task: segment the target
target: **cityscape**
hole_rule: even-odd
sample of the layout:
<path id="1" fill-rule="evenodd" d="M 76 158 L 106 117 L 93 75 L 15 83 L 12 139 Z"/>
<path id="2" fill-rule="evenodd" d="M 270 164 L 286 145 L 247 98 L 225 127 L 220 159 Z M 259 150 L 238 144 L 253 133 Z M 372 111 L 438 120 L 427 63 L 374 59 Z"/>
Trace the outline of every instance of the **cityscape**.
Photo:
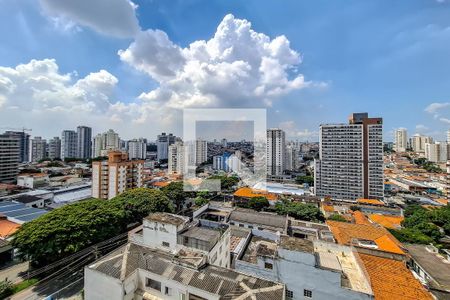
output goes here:
<path id="1" fill-rule="evenodd" d="M 439 51 L 450 50 L 450 2 L 444 0 L 370 4 L 352 1 L 342 5 L 342 15 L 331 2 L 299 3 L 192 1 L 168 3 L 161 1 L 99 0 L 74 2 L 50 0 L 31 1 L 21 0 L 16 3 L 0 2 L 0 22 L 19 23 L 17 36 L 0 28 L 0 71 L 0 299 L 143 300 L 171 299 L 188 300 L 266 299 L 270 300 L 341 299 L 388 300 L 450 299 L 450 105 L 447 94 L 450 60 Z M 318 48 L 329 45 L 334 25 L 346 30 L 346 38 L 332 47 L 344 55 L 327 70 L 320 61 L 335 56 Z M 416 65 L 427 78 L 419 78 L 405 65 L 428 58 L 430 66 Z M 384 35 L 393 34 L 380 56 L 374 54 Z M 362 32 L 373 35 L 373 41 L 357 40 Z M 382 68 L 387 78 L 372 82 Z M 348 57 L 354 56 L 356 62 L 336 71 L 348 62 Z M 363 17 L 368 20 L 359 29 L 355 22 Z M 24 38 L 25 46 L 10 42 Z M 313 49 L 317 32 L 323 34 Z M 394 77 L 399 81 L 395 89 L 391 82 Z M 357 55 L 352 48 L 366 49 Z M 373 20 L 375 10 L 382 21 Z"/>

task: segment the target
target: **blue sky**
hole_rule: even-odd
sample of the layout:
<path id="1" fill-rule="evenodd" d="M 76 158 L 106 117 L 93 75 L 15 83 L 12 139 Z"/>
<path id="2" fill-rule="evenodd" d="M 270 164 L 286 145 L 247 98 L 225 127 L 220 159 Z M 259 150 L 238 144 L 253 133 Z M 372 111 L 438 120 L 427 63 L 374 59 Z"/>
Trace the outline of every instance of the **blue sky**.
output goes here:
<path id="1" fill-rule="evenodd" d="M 95 133 L 113 127 L 124 139 L 142 136 L 153 139 L 159 131 L 173 131 L 180 134 L 180 109 L 187 107 L 266 107 L 268 111 L 268 125 L 283 127 L 291 138 L 316 140 L 319 123 L 345 122 L 351 112 L 367 111 L 372 116 L 384 118 L 386 140 L 392 139 L 393 128 L 406 127 L 411 135 L 417 131 L 444 140 L 444 133 L 450 126 L 450 2 L 428 0 L 380 1 L 188 1 L 134 1 L 134 8 L 125 0 L 79 1 L 79 5 L 62 4 L 55 0 L 0 0 L 0 126 L 33 127 L 33 134 L 48 137 L 60 135 L 60 131 L 82 123 L 94 127 Z M 203 57 L 203 50 L 194 49 L 190 44 L 202 40 L 209 41 L 207 59 Z M 265 37 L 246 41 L 247 32 L 261 33 Z M 220 23 L 223 37 L 212 41 Z M 236 51 L 230 54 L 224 49 L 232 47 Z M 262 61 L 269 62 L 264 70 Z M 274 41 L 279 35 L 286 38 Z"/>

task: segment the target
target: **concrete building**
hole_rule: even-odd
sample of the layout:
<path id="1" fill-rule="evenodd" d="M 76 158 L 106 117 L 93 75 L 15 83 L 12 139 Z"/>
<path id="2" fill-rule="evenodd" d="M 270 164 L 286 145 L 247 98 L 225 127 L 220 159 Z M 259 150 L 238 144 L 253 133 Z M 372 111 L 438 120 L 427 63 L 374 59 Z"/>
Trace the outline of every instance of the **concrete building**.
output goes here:
<path id="1" fill-rule="evenodd" d="M 408 147 L 407 142 L 408 142 L 407 135 L 407 130 L 403 128 L 400 128 L 395 131 L 395 151 L 398 152 L 405 152 Z"/>
<path id="2" fill-rule="evenodd" d="M 292 145 L 286 147 L 285 165 L 285 169 L 288 170 L 296 170 L 298 166 L 298 151 L 296 147 Z"/>
<path id="3" fill-rule="evenodd" d="M 384 194 L 383 165 L 382 118 L 369 118 L 367 113 L 355 113 L 350 116 L 348 124 L 324 124 L 320 126 L 320 133 L 319 138 L 320 142 L 319 159 L 315 161 L 315 182 L 314 186 L 316 195 L 320 197 L 330 197 L 340 200 L 350 200 L 355 201 L 360 198 L 383 199 Z"/>
<path id="4" fill-rule="evenodd" d="M 34 138 L 30 140 L 30 145 L 29 154 L 30 162 L 38 162 L 43 159 L 47 157 L 46 148 L 47 150 L 47 144 L 46 140 L 41 138 L 42 137 L 34 137 Z"/>
<path id="5" fill-rule="evenodd" d="M 85 126 L 78 126 L 77 129 L 77 158 L 86 159 L 91 158 L 92 154 L 92 128 Z"/>
<path id="6" fill-rule="evenodd" d="M 425 145 L 428 143 L 433 143 L 433 141 L 432 137 L 424 136 L 419 134 L 415 134 L 412 138 L 411 136 L 411 147 L 414 152 L 423 153 L 425 152 Z"/>
<path id="7" fill-rule="evenodd" d="M 110 151 L 115 151 L 120 150 L 120 139 L 118 134 L 111 129 L 104 133 L 97 134 L 93 140 L 92 147 L 92 156 L 95 157 L 103 156 L 107 156 L 109 150 Z"/>
<path id="8" fill-rule="evenodd" d="M 268 129 L 267 132 L 267 175 L 282 175 L 285 168 L 285 133 L 283 130 L 276 128 L 272 129 Z"/>
<path id="9" fill-rule="evenodd" d="M 227 148 L 228 146 L 228 144 L 227 139 L 223 138 L 221 141 L 221 143 L 222 147 Z"/>
<path id="10" fill-rule="evenodd" d="M 157 157 L 158 161 L 168 159 L 168 147 L 176 142 L 176 137 L 172 134 L 171 133 L 167 135 L 164 131 L 162 134 L 157 136 L 156 144 L 157 148 Z"/>
<path id="11" fill-rule="evenodd" d="M 450 157 L 449 144 L 445 142 L 435 142 L 433 143 L 429 143 L 425 144 L 425 157 L 428 161 L 438 163 L 443 163 L 447 161 Z"/>
<path id="12" fill-rule="evenodd" d="M 29 160 L 29 156 L 28 158 L 29 152 L 29 147 L 30 135 L 28 134 L 24 131 L 7 131 L 3 134 L 19 138 L 19 143 L 20 153 L 19 162 L 28 162 Z"/>
<path id="13" fill-rule="evenodd" d="M 78 149 L 77 145 L 78 141 L 77 132 L 76 132 L 72 130 L 65 130 L 62 132 L 61 145 L 61 159 L 63 160 L 66 158 L 77 158 L 78 153 L 77 152 Z"/>
<path id="14" fill-rule="evenodd" d="M 447 132 L 447 141 L 446 139 L 447 143 L 449 143 L 450 145 L 450 128 Z"/>
<path id="15" fill-rule="evenodd" d="M 48 145 L 48 157 L 51 159 L 61 158 L 61 140 L 59 137 L 55 137 L 51 139 L 50 138 Z"/>
<path id="16" fill-rule="evenodd" d="M 195 142 L 195 165 L 197 166 L 207 161 L 207 141 L 201 139 L 197 139 Z"/>
<path id="17" fill-rule="evenodd" d="M 141 139 L 135 139 L 128 141 L 127 145 L 128 151 L 129 159 L 141 159 L 145 160 L 146 158 L 147 141 L 143 138 L 139 138 Z"/>
<path id="18" fill-rule="evenodd" d="M 20 159 L 20 139 L 17 135 L 3 134 L 0 137 L 0 182 L 5 183 L 11 183 L 15 182 L 18 172 L 18 166 Z"/>
<path id="19" fill-rule="evenodd" d="M 183 144 L 180 142 L 176 142 L 168 147 L 168 173 L 171 174 L 183 174 L 185 169 L 185 152 Z"/>
<path id="20" fill-rule="evenodd" d="M 143 186 L 143 176 L 144 160 L 128 160 L 128 154 L 118 151 L 110 151 L 108 154 L 108 160 L 92 162 L 92 198 L 110 199 L 120 194 L 126 190 Z"/>
<path id="21" fill-rule="evenodd" d="M 32 189 L 48 185 L 50 181 L 49 176 L 48 174 L 44 173 L 31 173 L 29 174 L 20 174 L 17 178 L 17 185 L 20 186 Z"/>
<path id="22" fill-rule="evenodd" d="M 230 230 L 227 225 L 211 221 L 199 221 L 189 222 L 188 218 L 176 215 L 164 213 L 155 213 L 144 219 L 142 230 L 134 233 L 130 236 L 130 243 L 85 268 L 85 278 L 84 295 L 86 300 L 109 299 L 184 299 L 199 300 L 210 299 L 214 300 L 225 299 L 284 299 L 284 285 L 266 280 L 242 274 L 229 269 L 230 237 Z"/>

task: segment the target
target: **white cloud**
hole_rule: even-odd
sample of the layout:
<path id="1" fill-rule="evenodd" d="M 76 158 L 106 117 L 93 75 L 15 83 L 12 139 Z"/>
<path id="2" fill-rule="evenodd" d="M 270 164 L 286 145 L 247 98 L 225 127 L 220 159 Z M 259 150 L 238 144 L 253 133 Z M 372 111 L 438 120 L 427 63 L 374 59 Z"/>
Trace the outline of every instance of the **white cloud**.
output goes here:
<path id="1" fill-rule="evenodd" d="M 440 118 L 439 120 L 447 124 L 450 124 L 450 119 L 448 118 Z"/>
<path id="2" fill-rule="evenodd" d="M 135 13 L 137 6 L 129 0 L 97 0 L 93 1 L 85 0 L 78 0 L 74 1 L 68 0 L 40 0 L 41 5 L 45 14 L 49 15 L 55 25 L 62 27 L 64 29 L 69 29 L 73 27 L 77 24 L 89 27 L 94 30 L 103 34 L 119 37 L 132 37 L 139 32 L 140 28 Z"/>
<path id="3" fill-rule="evenodd" d="M 288 121 L 284 121 L 279 124 L 279 128 L 283 129 L 285 131 L 287 138 L 306 140 L 311 139 L 317 139 L 319 135 L 319 131 L 311 131 L 308 129 L 298 129 L 297 126 L 294 121 L 290 120 Z"/>
<path id="4" fill-rule="evenodd" d="M 417 131 L 424 131 L 429 129 L 428 127 L 422 124 L 417 124 L 419 125 L 415 125 L 417 126 L 415 127 Z"/>
<path id="5" fill-rule="evenodd" d="M 149 92 L 141 94 L 139 98 L 150 105 L 155 106 L 163 105 L 170 108 L 201 107 L 259 107 L 269 105 L 278 98 L 294 90 L 300 89 L 309 85 L 302 74 L 296 74 L 294 69 L 300 64 L 301 60 L 300 54 L 291 48 L 288 39 L 284 36 L 279 36 L 273 39 L 262 33 L 255 32 L 251 27 L 251 23 L 246 20 L 237 19 L 230 14 L 225 16 L 211 39 L 194 41 L 188 47 L 183 48 L 171 42 L 164 32 L 157 30 L 148 30 L 139 34 L 134 42 L 126 49 L 118 52 L 121 59 L 137 69 L 145 72 L 159 83 L 159 87 Z"/>
<path id="6" fill-rule="evenodd" d="M 429 105 L 425 108 L 425 111 L 429 113 L 436 113 L 445 108 L 450 107 L 450 102 L 447 102 L 443 103 L 433 103 Z"/>

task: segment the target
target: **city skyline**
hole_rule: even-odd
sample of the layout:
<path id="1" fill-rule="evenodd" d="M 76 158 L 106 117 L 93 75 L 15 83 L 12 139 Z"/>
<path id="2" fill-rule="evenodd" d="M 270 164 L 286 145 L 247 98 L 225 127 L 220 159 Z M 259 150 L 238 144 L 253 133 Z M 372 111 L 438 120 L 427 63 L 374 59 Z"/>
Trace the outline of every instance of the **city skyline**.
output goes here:
<path id="1" fill-rule="evenodd" d="M 306 8 L 304 3 L 288 2 L 282 7 L 273 2 L 261 4 L 230 2 L 224 3 L 195 1 L 181 4 L 175 9 L 160 1 L 149 3 L 138 1 L 132 7 L 128 1 L 117 1 L 106 9 L 101 2 L 94 4 L 79 0 L 77 5 L 58 4 L 50 0 L 35 2 L 22 0 L 3 4 L 1 33 L 0 66 L 0 108 L 1 126 L 32 127 L 37 136 L 49 137 L 59 136 L 61 129 L 74 128 L 81 123 L 102 132 L 112 128 L 125 138 L 152 137 L 163 131 L 181 135 L 180 107 L 260 107 L 268 109 L 268 127 L 282 127 L 289 139 L 318 140 L 318 127 L 324 121 L 334 123 L 347 118 L 350 111 L 366 111 L 384 118 L 385 124 L 385 141 L 392 141 L 394 130 L 405 126 L 411 135 L 416 132 L 434 136 L 436 140 L 445 140 L 445 131 L 449 128 L 450 104 L 447 91 L 450 60 L 447 55 L 450 23 L 447 1 L 400 1 L 393 8 L 386 0 L 373 4 L 356 2 L 324 5 L 320 2 Z M 161 54 L 171 61 L 155 60 L 156 54 Z M 230 46 L 238 50 L 229 53 Z M 19 45 L 16 40 L 26 41 Z"/>

